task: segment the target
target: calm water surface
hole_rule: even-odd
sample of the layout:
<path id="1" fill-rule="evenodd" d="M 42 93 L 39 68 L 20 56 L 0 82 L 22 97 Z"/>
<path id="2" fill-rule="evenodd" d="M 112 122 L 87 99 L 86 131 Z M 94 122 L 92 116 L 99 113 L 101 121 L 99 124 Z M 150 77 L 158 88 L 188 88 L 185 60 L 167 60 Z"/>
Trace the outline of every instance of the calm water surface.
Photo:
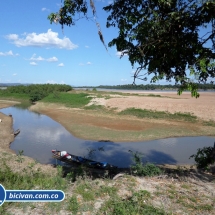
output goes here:
<path id="1" fill-rule="evenodd" d="M 14 122 L 13 126 L 14 130 L 18 129 L 22 130 L 11 145 L 11 149 L 17 153 L 22 150 L 24 150 L 24 155 L 31 157 L 42 163 L 46 164 L 55 163 L 55 160 L 52 158 L 51 149 L 65 150 L 73 154 L 87 157 L 88 149 L 103 147 L 105 151 L 96 151 L 94 160 L 102 161 L 106 161 L 114 165 L 121 167 L 128 167 L 132 162 L 129 150 L 140 152 L 144 154 L 143 161 L 147 161 L 159 164 L 165 163 L 170 164 L 190 164 L 194 163 L 193 159 L 189 159 L 189 156 L 196 153 L 197 149 L 206 146 L 212 146 L 215 139 L 214 137 L 190 137 L 170 138 L 151 141 L 139 142 L 126 142 L 121 143 L 107 142 L 98 142 L 79 139 L 73 136 L 61 125 L 45 115 L 35 113 L 25 109 L 21 109 L 17 107 L 10 107 L 8 108 L 0 109 L 1 112 L 7 115 L 12 114 Z"/>

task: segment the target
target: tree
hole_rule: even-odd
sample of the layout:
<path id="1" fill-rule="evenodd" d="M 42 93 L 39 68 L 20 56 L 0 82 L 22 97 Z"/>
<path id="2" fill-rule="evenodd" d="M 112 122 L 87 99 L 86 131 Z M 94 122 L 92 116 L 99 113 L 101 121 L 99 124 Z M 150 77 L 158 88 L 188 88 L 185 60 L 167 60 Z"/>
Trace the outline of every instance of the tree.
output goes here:
<path id="1" fill-rule="evenodd" d="M 120 30 L 118 36 L 108 43 L 109 47 L 116 45 L 117 51 L 122 52 L 121 57 L 127 55 L 132 66 L 137 65 L 137 69 L 134 75 L 134 84 L 136 79 L 147 80 L 147 75 L 154 74 L 150 82 L 155 82 L 161 79 L 165 79 L 168 81 L 174 80 L 180 87 L 177 93 L 181 94 L 183 90 L 187 89 L 191 91 L 192 96 L 198 97 L 198 86 L 196 82 L 204 83 L 211 78 L 215 78 L 215 47 L 210 46 L 206 43 L 210 41 L 215 45 L 215 30 L 212 29 L 213 25 L 215 29 L 215 0 L 115 0 L 113 3 L 103 8 L 106 11 L 110 13 L 107 19 L 107 28 L 112 27 L 116 27 Z M 53 13 L 49 16 L 50 22 L 57 21 L 62 25 L 73 25 L 76 14 L 83 13 L 87 18 L 87 2 L 82 0 L 65 0 L 63 6 L 58 13 Z M 204 36 L 199 35 L 200 28 L 211 28 Z M 90 5 L 94 16 L 96 11 L 93 0 L 90 0 Z M 195 81 L 190 80 L 190 75 L 195 77 Z M 147 70 L 146 74 L 142 74 L 143 70 Z"/>

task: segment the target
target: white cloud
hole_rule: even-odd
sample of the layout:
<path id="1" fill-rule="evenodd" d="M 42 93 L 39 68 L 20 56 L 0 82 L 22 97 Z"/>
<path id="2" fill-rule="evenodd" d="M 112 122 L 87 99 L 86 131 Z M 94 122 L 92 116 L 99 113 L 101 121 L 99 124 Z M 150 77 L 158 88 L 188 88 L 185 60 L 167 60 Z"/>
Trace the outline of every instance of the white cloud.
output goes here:
<path id="1" fill-rule="evenodd" d="M 54 56 L 50 58 L 48 58 L 46 59 L 40 56 L 38 57 L 36 57 L 36 54 L 33 54 L 31 58 L 28 60 L 33 61 L 43 61 L 54 62 L 58 61 L 58 58 Z"/>
<path id="2" fill-rule="evenodd" d="M 45 60 L 49 62 L 54 62 L 58 61 L 58 58 L 54 57 L 52 57 Z"/>
<path id="3" fill-rule="evenodd" d="M 55 84 L 65 84 L 65 82 L 64 81 L 58 82 L 57 82 L 53 80 L 48 80 L 44 83 Z"/>
<path id="4" fill-rule="evenodd" d="M 56 84 L 57 82 L 53 80 L 49 80 L 45 82 L 51 84 Z"/>
<path id="5" fill-rule="evenodd" d="M 50 11 L 50 10 L 44 7 L 40 10 L 43 11 Z"/>
<path id="6" fill-rule="evenodd" d="M 14 54 L 11 50 L 7 52 L 2 53 L 4 52 L 0 52 L 0 56 L 19 56 L 18 52 L 17 54 Z"/>
<path id="7" fill-rule="evenodd" d="M 60 67 L 63 67 L 64 65 L 65 64 L 61 63 L 57 65 Z"/>
<path id="8" fill-rule="evenodd" d="M 16 34 L 10 34 L 6 36 L 7 39 L 12 40 L 17 40 L 19 36 Z"/>
<path id="9" fill-rule="evenodd" d="M 32 62 L 30 62 L 30 65 L 36 66 L 37 64 L 38 63 Z"/>
<path id="10" fill-rule="evenodd" d="M 13 76 L 16 76 L 17 74 L 18 73 L 14 73 Z"/>
<path id="11" fill-rule="evenodd" d="M 86 44 L 85 48 L 89 48 L 88 44 L 87 46 Z"/>
<path id="12" fill-rule="evenodd" d="M 59 38 L 57 32 L 53 32 L 50 28 L 46 33 L 37 34 L 33 32 L 33 33 L 26 34 L 23 38 L 21 38 L 16 34 L 10 34 L 6 36 L 6 38 L 12 41 L 18 47 L 26 46 L 41 47 L 55 48 L 72 50 L 73 49 L 77 48 L 78 46 L 72 43 L 69 38 L 65 37 L 62 39 Z"/>
<path id="13" fill-rule="evenodd" d="M 85 64 L 84 63 L 79 63 L 79 66 L 84 66 Z M 85 63 L 88 65 L 91 65 L 92 63 L 88 61 L 89 62 Z"/>
<path id="14" fill-rule="evenodd" d="M 35 61 L 44 61 L 45 59 L 40 56 L 38 57 L 36 57 L 36 54 L 32 54 L 34 55 L 30 58 L 30 60 Z"/>
<path id="15" fill-rule="evenodd" d="M 122 83 L 123 82 L 127 81 L 127 79 L 121 79 Z"/>

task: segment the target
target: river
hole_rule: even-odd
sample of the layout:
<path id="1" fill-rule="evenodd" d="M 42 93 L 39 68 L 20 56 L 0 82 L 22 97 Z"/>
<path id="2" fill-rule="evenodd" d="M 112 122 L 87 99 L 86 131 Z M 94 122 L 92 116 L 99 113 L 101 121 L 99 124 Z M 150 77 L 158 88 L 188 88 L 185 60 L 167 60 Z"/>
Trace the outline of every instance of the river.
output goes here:
<path id="1" fill-rule="evenodd" d="M 65 150 L 72 154 L 86 157 L 89 155 L 89 151 L 93 149 L 97 149 L 93 155 L 94 155 L 93 159 L 100 161 L 105 161 L 120 167 L 128 167 L 132 162 L 132 157 L 129 151 L 130 150 L 134 152 L 139 152 L 143 154 L 143 162 L 151 162 L 157 164 L 175 164 L 179 165 L 188 164 L 193 164 L 194 160 L 188 158 L 193 154 L 197 152 L 197 149 L 206 146 L 213 146 L 215 139 L 214 137 L 208 137 L 204 136 L 196 137 L 191 137 L 169 138 L 151 141 L 114 143 L 116 142 L 100 142 L 80 139 L 75 137 L 71 134 L 61 125 L 45 115 L 32 112 L 27 109 L 23 109 L 18 107 L 11 107 L 0 109 L 1 112 L 7 115 L 12 114 L 14 123 L 13 126 L 14 130 L 21 129 L 20 133 L 11 144 L 11 149 L 18 153 L 23 150 L 25 155 L 33 158 L 39 162 L 45 164 L 51 164 L 56 162 L 52 157 L 51 151 L 52 149 Z M 101 146 L 104 150 L 102 151 L 98 150 Z"/>

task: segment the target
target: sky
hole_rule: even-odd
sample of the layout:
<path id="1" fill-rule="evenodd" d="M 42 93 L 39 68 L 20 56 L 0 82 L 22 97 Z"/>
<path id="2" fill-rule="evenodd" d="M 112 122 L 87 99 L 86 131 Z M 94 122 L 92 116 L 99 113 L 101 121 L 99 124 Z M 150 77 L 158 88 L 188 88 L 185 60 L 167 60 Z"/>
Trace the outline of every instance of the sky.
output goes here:
<path id="1" fill-rule="evenodd" d="M 93 21 L 82 19 L 77 22 L 75 26 L 69 27 L 65 26 L 62 31 L 60 24 L 51 24 L 47 18 L 50 13 L 59 11 L 61 0 L 24 0 L 18 1 L 12 0 L 0 1 L 0 83 L 47 83 L 68 84 L 74 86 L 122 85 L 123 84 L 132 84 L 133 80 L 132 76 L 135 70 L 131 65 L 126 55 L 120 59 L 120 54 L 115 47 L 108 48 L 108 53 L 99 39 L 97 28 Z M 97 11 L 97 21 L 99 22 L 104 38 L 106 44 L 116 36 L 119 31 L 115 28 L 106 28 L 106 23 L 107 13 L 101 9 L 112 2 L 109 0 L 95 0 L 95 4 Z M 146 84 L 147 82 L 136 81 L 137 85 L 141 83 Z M 166 84 L 163 80 L 157 84 Z"/>

